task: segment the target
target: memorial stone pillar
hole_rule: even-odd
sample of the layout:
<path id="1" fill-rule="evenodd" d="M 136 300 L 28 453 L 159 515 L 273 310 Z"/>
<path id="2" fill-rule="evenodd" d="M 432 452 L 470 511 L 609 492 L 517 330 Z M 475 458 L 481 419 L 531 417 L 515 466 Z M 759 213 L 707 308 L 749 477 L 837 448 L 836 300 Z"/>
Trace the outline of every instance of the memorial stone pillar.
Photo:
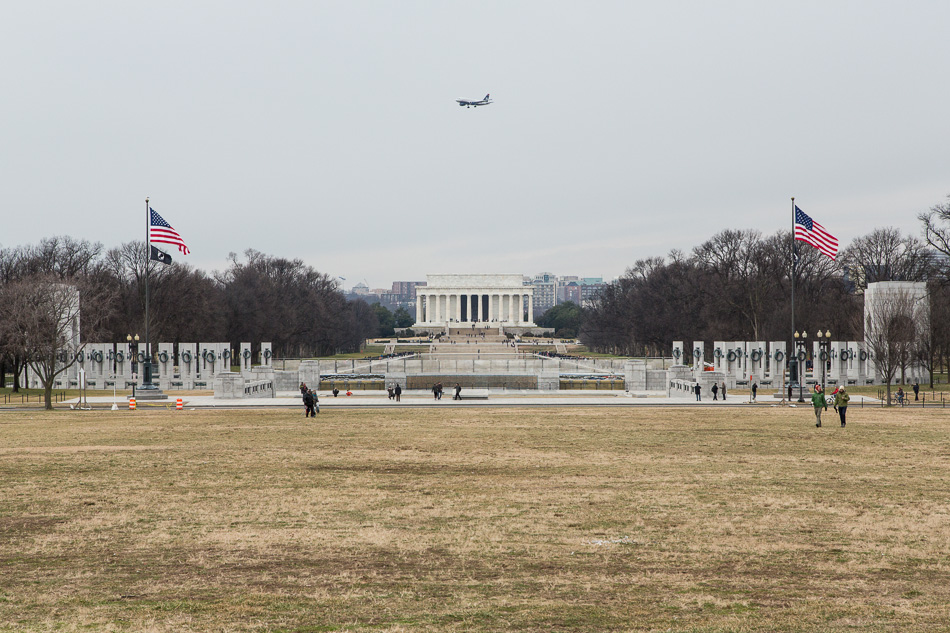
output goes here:
<path id="1" fill-rule="evenodd" d="M 783 389 L 783 371 L 785 383 L 789 381 L 789 377 L 786 370 L 788 359 L 785 341 L 774 341 L 770 343 L 770 354 L 769 361 L 770 365 L 769 378 L 772 382 L 773 386 L 779 389 Z"/>
<path id="2" fill-rule="evenodd" d="M 766 343 L 763 341 L 757 341 L 750 344 L 752 346 L 748 349 L 749 359 L 749 368 L 747 373 L 752 376 L 752 380 L 758 383 L 765 379 L 766 373 L 766 366 L 767 356 Z"/>
<path id="3" fill-rule="evenodd" d="M 723 341 L 714 341 L 713 352 L 713 363 L 715 371 L 726 371 L 726 360 L 728 351 L 726 343 Z"/>
<path id="4" fill-rule="evenodd" d="M 261 342 L 261 366 L 269 368 L 273 367 L 273 362 L 272 342 Z"/>
<path id="5" fill-rule="evenodd" d="M 168 390 L 172 388 L 172 383 L 174 376 L 174 368 L 175 364 L 174 347 L 174 343 L 158 343 L 158 349 L 156 369 L 158 374 L 157 380 L 160 390 Z M 155 375 L 153 376 L 153 383 L 156 379 Z"/>
<path id="6" fill-rule="evenodd" d="M 421 296 L 418 292 L 416 295 L 416 302 L 415 306 L 416 312 L 416 316 L 415 323 L 422 323 L 422 305 Z"/>
<path id="7" fill-rule="evenodd" d="M 195 343 L 178 343 L 178 354 L 177 358 L 182 389 L 194 389 L 194 384 L 197 378 L 197 370 L 199 361 L 197 354 L 197 347 Z"/>
<path id="8" fill-rule="evenodd" d="M 694 373 L 698 380 L 699 373 L 704 370 L 704 349 L 705 345 L 704 341 L 694 341 L 691 356 L 693 361 Z"/>
<path id="9" fill-rule="evenodd" d="M 250 373 L 252 366 L 252 347 L 250 342 L 242 342 L 240 345 L 240 352 L 239 356 L 241 371 L 242 374 Z"/>
<path id="10" fill-rule="evenodd" d="M 685 364 L 684 355 L 684 345 L 683 341 L 674 341 L 672 345 L 673 365 L 681 365 Z"/>

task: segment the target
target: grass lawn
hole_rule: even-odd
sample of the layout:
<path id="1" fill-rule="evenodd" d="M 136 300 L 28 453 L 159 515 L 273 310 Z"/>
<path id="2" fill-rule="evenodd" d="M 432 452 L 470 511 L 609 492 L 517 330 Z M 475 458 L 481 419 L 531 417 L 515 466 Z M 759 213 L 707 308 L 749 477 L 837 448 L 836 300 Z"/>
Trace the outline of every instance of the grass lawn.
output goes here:
<path id="1" fill-rule="evenodd" d="M 325 411 L 313 422 L 287 411 L 0 412 L 0 630 L 235 631 L 946 631 L 950 626 L 950 416 L 943 410 L 852 408 L 848 429 L 838 429 L 829 411 L 824 428 L 815 429 L 807 408 L 511 409 Z"/>

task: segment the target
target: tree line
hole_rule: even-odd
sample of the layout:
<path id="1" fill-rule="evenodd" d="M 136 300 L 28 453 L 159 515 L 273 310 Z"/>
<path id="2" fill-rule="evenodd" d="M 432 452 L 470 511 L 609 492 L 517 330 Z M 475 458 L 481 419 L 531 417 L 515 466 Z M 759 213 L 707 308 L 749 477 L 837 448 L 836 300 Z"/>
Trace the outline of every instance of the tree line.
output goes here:
<path id="1" fill-rule="evenodd" d="M 334 279 L 297 259 L 288 259 L 249 250 L 241 256 L 231 253 L 225 271 L 208 273 L 177 261 L 169 265 L 149 263 L 149 338 L 153 342 L 229 341 L 235 349 L 243 341 L 257 345 L 262 341 L 272 341 L 275 356 L 305 357 L 357 351 L 367 337 L 376 336 L 380 326 L 376 311 L 363 300 L 347 300 Z M 129 334 L 145 335 L 145 269 L 148 253 L 144 241 L 130 242 L 106 251 L 101 244 L 62 236 L 42 239 L 38 244 L 0 249 L 0 387 L 4 387 L 7 372 L 17 376 L 25 363 L 40 363 L 51 350 L 40 342 L 47 341 L 58 350 L 64 349 L 64 332 L 68 329 L 59 319 L 78 317 L 83 343 L 99 341 L 124 341 Z M 78 289 L 81 297 L 76 315 L 69 314 L 70 296 L 61 292 L 66 286 Z"/>
<path id="2" fill-rule="evenodd" d="M 584 309 L 577 327 L 581 340 L 594 351 L 631 355 L 669 355 L 672 340 L 790 340 L 792 279 L 795 287 L 795 322 L 798 330 L 830 330 L 836 340 L 864 340 L 869 325 L 880 331 L 881 325 L 865 323 L 863 292 L 868 283 L 883 281 L 928 282 L 931 314 L 924 324 L 916 321 L 909 335 L 907 318 L 892 318 L 892 324 L 905 323 L 905 327 L 890 327 L 893 339 L 898 329 L 914 339 L 914 352 L 904 350 L 903 357 L 926 356 L 925 365 L 950 364 L 950 277 L 947 264 L 950 255 L 950 203 L 938 204 L 919 216 L 923 238 L 903 234 L 898 228 L 878 228 L 842 247 L 835 262 L 803 242 L 795 241 L 790 230 L 766 236 L 755 230 L 723 230 L 687 253 L 673 250 L 668 256 L 639 259 L 619 278 L 605 286 L 594 303 Z"/>

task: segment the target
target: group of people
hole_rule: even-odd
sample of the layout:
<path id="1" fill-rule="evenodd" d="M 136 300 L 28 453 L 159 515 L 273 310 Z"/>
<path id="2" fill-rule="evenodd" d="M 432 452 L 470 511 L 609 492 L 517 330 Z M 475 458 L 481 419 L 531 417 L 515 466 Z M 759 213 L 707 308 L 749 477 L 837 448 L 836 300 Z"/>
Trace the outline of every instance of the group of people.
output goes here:
<path id="1" fill-rule="evenodd" d="M 826 395 L 821 385 L 816 384 L 811 398 L 815 413 L 816 419 L 816 427 L 822 427 L 821 414 L 824 409 L 825 412 L 830 404 L 838 414 L 840 419 L 840 425 L 842 428 L 846 426 L 846 413 L 850 397 L 844 386 L 838 386 L 832 394 Z"/>
<path id="2" fill-rule="evenodd" d="M 715 382 L 710 389 L 713 395 L 713 400 L 716 401 L 720 392 L 721 392 L 723 401 L 726 401 L 727 393 L 726 383 L 722 382 L 721 387 Z M 693 390 L 697 401 L 701 401 L 702 390 L 701 386 L 698 382 L 694 385 Z"/>
<path id="3" fill-rule="evenodd" d="M 434 384 L 432 389 L 434 396 L 436 400 L 441 400 L 443 393 L 443 387 L 441 382 Z M 455 388 L 455 393 L 452 400 L 461 400 L 461 387 L 459 383 L 456 383 Z"/>
<path id="4" fill-rule="evenodd" d="M 389 400 L 401 401 L 401 397 L 402 389 L 399 383 L 391 383 L 387 388 Z"/>
<path id="5" fill-rule="evenodd" d="M 313 389 L 309 389 L 305 383 L 301 383 L 300 389 L 304 405 L 305 405 L 305 417 L 315 417 L 318 412 L 319 414 L 319 400 L 317 395 Z"/>

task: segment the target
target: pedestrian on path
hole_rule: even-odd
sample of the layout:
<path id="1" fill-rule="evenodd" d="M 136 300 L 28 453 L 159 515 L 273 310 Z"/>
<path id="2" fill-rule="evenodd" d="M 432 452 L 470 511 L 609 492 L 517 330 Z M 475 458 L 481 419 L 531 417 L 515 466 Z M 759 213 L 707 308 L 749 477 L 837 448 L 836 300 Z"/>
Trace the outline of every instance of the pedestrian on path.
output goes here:
<path id="1" fill-rule="evenodd" d="M 401 401 L 401 395 L 402 391 L 401 387 L 399 383 L 396 383 L 394 390 L 395 399 L 397 402 Z"/>
<path id="2" fill-rule="evenodd" d="M 912 388 L 913 388 L 914 393 L 915 397 L 915 401 L 919 401 L 919 391 L 920 389 L 919 382 L 915 381 Z"/>
<path id="3" fill-rule="evenodd" d="M 827 410 L 827 402 L 820 384 L 816 384 L 811 398 L 814 409 L 817 422 L 816 423 L 816 427 L 821 427 L 821 415 L 822 409 Z"/>
<path id="4" fill-rule="evenodd" d="M 752 393 L 752 398 L 753 402 L 756 401 L 758 385 L 754 382 L 751 387 Z"/>
<path id="5" fill-rule="evenodd" d="M 711 390 L 713 395 L 713 400 L 716 401 L 718 400 L 718 393 L 719 389 L 717 384 L 715 383 L 711 386 Z"/>
<path id="6" fill-rule="evenodd" d="M 461 387 L 459 383 L 456 383 L 455 388 L 455 394 L 453 398 L 453 400 L 461 400 L 460 391 L 461 393 Z"/>
<path id="7" fill-rule="evenodd" d="M 726 384 L 727 383 L 723 382 L 721 388 L 722 396 L 722 400 L 725 401 L 726 399 Z"/>
<path id="8" fill-rule="evenodd" d="M 701 388 L 699 383 L 698 382 L 694 385 L 693 389 L 696 397 L 696 401 L 701 401 Z"/>

